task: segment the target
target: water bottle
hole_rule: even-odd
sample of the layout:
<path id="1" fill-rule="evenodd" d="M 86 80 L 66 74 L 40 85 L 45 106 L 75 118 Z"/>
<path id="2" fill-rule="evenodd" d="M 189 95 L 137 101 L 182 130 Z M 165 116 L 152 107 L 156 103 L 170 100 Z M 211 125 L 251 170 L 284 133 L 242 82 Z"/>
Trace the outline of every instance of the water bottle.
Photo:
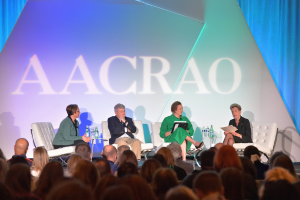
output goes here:
<path id="1" fill-rule="evenodd" d="M 210 133 L 210 138 L 214 137 L 214 133 L 213 126 L 211 124 Z"/>
<path id="2" fill-rule="evenodd" d="M 87 125 L 86 127 L 85 136 L 88 137 L 89 137 L 89 129 Z"/>
<path id="3" fill-rule="evenodd" d="M 206 131 L 208 137 L 210 137 L 210 134 L 209 136 L 210 132 L 209 126 L 207 126 Z"/>
<path id="4" fill-rule="evenodd" d="M 95 139 L 98 139 L 99 138 L 99 134 L 97 126 L 96 125 L 95 132 Z"/>

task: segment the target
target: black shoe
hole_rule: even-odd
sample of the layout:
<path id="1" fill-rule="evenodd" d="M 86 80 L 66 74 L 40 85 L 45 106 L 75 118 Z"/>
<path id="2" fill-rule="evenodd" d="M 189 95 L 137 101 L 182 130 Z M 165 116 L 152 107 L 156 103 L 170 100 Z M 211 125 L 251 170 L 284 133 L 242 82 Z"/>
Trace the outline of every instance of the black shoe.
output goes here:
<path id="1" fill-rule="evenodd" d="M 203 148 L 204 144 L 203 140 L 198 146 L 194 146 L 197 148 L 195 149 L 201 150 Z"/>

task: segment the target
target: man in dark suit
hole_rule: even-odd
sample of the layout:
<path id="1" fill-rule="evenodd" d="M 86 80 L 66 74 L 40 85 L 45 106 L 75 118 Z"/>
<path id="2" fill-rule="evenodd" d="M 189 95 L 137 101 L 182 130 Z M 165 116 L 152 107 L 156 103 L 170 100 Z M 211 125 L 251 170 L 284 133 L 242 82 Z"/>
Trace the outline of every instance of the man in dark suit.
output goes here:
<path id="1" fill-rule="evenodd" d="M 109 140 L 109 144 L 116 144 L 119 146 L 117 147 L 124 145 L 130 145 L 138 160 L 142 159 L 141 158 L 141 141 L 137 139 L 135 139 L 133 133 L 136 133 L 136 128 L 131 118 L 124 116 L 126 115 L 125 110 L 125 106 L 121 104 L 117 104 L 116 106 L 115 104 L 114 110 L 116 115 L 109 118 L 108 119 L 108 128 L 110 131 L 111 137 Z"/>

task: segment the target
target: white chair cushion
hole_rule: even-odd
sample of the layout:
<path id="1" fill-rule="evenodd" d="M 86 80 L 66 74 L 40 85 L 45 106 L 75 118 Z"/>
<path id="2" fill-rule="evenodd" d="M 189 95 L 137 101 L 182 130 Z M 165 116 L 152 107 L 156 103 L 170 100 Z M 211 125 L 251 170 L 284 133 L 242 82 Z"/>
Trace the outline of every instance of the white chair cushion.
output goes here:
<path id="1" fill-rule="evenodd" d="M 65 147 L 61 148 L 48 151 L 48 156 L 51 157 L 57 157 L 65 155 L 74 154 L 75 152 L 75 146 L 68 146 L 70 147 Z"/>

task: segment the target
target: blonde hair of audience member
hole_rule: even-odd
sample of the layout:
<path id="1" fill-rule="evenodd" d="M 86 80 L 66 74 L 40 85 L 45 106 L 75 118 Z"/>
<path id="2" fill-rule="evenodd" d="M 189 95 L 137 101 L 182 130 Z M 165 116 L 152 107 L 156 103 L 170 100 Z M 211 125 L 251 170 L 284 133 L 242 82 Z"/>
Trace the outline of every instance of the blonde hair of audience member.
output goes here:
<path id="1" fill-rule="evenodd" d="M 82 156 L 75 154 L 73 155 L 69 158 L 69 159 L 67 163 L 67 169 L 70 175 L 72 175 L 78 162 L 82 160 L 83 160 Z"/>
<path id="2" fill-rule="evenodd" d="M 198 198 L 193 191 L 189 188 L 185 186 L 181 186 L 181 185 L 170 189 L 166 194 L 165 196 L 165 200 L 183 200 L 181 199 L 188 200 L 198 200 Z"/>
<path id="3" fill-rule="evenodd" d="M 130 150 L 130 147 L 126 145 L 122 145 L 118 147 L 117 152 L 117 160 L 115 162 L 116 165 L 120 164 L 119 163 L 119 159 L 122 154 L 125 150 Z"/>
<path id="4" fill-rule="evenodd" d="M 99 175 L 98 171 L 93 163 L 89 161 L 85 160 L 82 160 L 78 162 L 72 175 L 72 177 L 78 180 L 79 180 L 89 186 L 92 190 L 93 192 L 99 179 Z"/>
<path id="5" fill-rule="evenodd" d="M 243 169 L 242 164 L 238 155 L 236 151 L 232 146 L 228 145 L 224 145 L 218 150 L 214 158 L 214 169 L 218 172 L 220 172 L 222 169 L 232 167 L 237 169 L 241 171 L 243 171 Z"/>
<path id="6" fill-rule="evenodd" d="M 49 158 L 46 149 L 42 147 L 38 147 L 34 149 L 33 156 L 33 163 L 31 168 L 31 172 L 32 176 L 37 177 L 39 176 L 42 170 L 49 161 Z"/>
<path id="7" fill-rule="evenodd" d="M 119 159 L 119 165 L 120 167 L 123 163 L 128 162 L 132 163 L 133 164 L 137 167 L 138 167 L 138 164 L 136 156 L 133 152 L 134 151 L 129 150 L 125 150 L 121 155 Z"/>
<path id="8" fill-rule="evenodd" d="M 3 183 L 5 182 L 5 178 L 8 171 L 8 165 L 6 161 L 4 159 L 0 158 L 0 182 L 4 182 Z"/>
<path id="9" fill-rule="evenodd" d="M 291 175 L 289 171 L 283 168 L 279 167 L 274 167 L 274 168 L 268 171 L 267 171 L 265 179 L 266 182 L 269 181 L 286 180 L 292 184 L 297 181 L 296 180 L 295 178 L 292 174 Z"/>
<path id="10" fill-rule="evenodd" d="M 157 152 L 157 154 L 159 154 L 163 155 L 166 160 L 168 165 L 171 166 L 175 166 L 175 160 L 173 155 L 170 149 L 166 147 L 164 147 L 160 148 Z"/>
<path id="11" fill-rule="evenodd" d="M 178 181 L 176 173 L 175 174 L 174 170 L 167 168 L 160 168 L 162 169 L 158 169 L 155 173 L 152 180 L 152 188 L 155 194 L 158 198 L 159 200 L 164 199 L 165 195 L 169 189 L 174 187 L 178 185 Z"/>
<path id="12" fill-rule="evenodd" d="M 270 170 L 266 172 L 265 182 L 276 181 L 281 180 L 285 180 L 292 184 L 295 182 L 296 182 L 296 180 L 293 175 L 291 175 L 289 171 L 283 168 L 279 167 L 276 167 L 272 166 L 274 167 Z M 264 185 L 262 185 L 259 190 L 259 197 L 261 198 L 263 195 L 265 189 Z"/>

